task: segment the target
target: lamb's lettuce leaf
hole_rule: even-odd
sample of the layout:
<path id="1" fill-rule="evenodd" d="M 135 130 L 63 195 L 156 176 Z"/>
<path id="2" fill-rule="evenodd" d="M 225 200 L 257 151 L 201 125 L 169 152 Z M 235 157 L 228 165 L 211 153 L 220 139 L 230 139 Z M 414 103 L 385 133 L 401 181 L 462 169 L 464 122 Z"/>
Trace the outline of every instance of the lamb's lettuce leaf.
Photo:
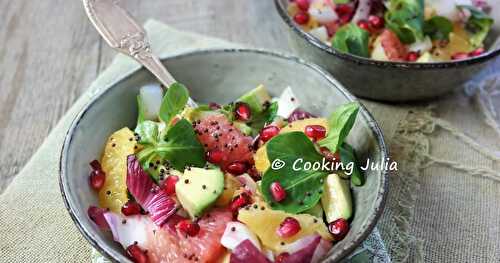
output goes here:
<path id="1" fill-rule="evenodd" d="M 162 121 L 169 124 L 173 117 L 181 112 L 185 106 L 189 98 L 189 93 L 186 87 L 179 83 L 173 83 L 168 89 L 162 101 L 160 108 L 159 116 Z"/>
<path id="2" fill-rule="evenodd" d="M 433 40 L 449 40 L 449 35 L 453 30 L 453 25 L 451 21 L 445 17 L 441 16 L 433 16 L 433 17 L 426 21 L 425 22 L 423 29 L 424 33 L 429 36 Z"/>
<path id="3" fill-rule="evenodd" d="M 472 6 L 464 5 L 460 5 L 459 8 L 464 9 L 470 11 L 471 15 L 466 24 L 466 30 L 468 31 L 470 36 L 469 41 L 474 47 L 481 47 L 491 28 L 494 21 L 492 18 L 480 10 Z"/>
<path id="4" fill-rule="evenodd" d="M 401 41 L 406 44 L 410 44 L 422 39 L 424 35 L 423 31 L 424 25 L 424 0 L 390 0 L 388 3 L 388 9 L 385 15 L 385 19 L 387 27 L 396 34 Z"/>
<path id="5" fill-rule="evenodd" d="M 332 42 L 332 46 L 338 50 L 343 52 L 352 54 L 363 57 L 369 57 L 369 33 L 351 22 L 341 27 L 336 33 L 333 38 Z"/>
<path id="6" fill-rule="evenodd" d="M 328 136 L 317 142 L 320 146 L 328 148 L 332 153 L 336 153 L 339 149 L 339 148 L 343 143 L 353 126 L 360 107 L 358 103 L 354 102 L 345 104 L 340 107 L 332 113 L 328 121 L 329 127 Z"/>

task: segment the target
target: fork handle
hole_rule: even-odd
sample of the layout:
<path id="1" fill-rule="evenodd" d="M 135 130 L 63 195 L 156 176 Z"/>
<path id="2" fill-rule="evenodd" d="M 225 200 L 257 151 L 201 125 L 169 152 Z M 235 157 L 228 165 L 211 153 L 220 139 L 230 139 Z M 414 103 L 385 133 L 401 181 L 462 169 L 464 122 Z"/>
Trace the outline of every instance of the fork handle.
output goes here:
<path id="1" fill-rule="evenodd" d="M 119 6 L 116 0 L 83 0 L 84 6 L 89 18 L 103 38 L 111 47 L 120 52 L 131 57 L 144 66 L 155 75 L 160 82 L 167 88 L 176 81 L 163 65 L 159 59 L 153 54 L 145 31 L 126 10 Z"/>

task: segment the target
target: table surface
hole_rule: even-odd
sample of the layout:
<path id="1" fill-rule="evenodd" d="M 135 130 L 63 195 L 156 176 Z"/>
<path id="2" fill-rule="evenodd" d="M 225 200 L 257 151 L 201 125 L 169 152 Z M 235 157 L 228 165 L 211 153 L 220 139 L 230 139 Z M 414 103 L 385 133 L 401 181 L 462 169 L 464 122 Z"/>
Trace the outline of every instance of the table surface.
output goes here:
<path id="1" fill-rule="evenodd" d="M 103 41 L 87 19 L 81 1 L 53 0 L 42 0 L 36 1 L 21 0 L 17 1 L 0 1 L 0 71 L 0 150 L 0 194 L 34 153 L 60 118 L 110 61 L 115 54 Z M 273 1 L 267 0 L 250 1 L 242 0 L 179 0 L 155 1 L 123 0 L 120 4 L 125 7 L 142 23 L 149 18 L 153 18 L 178 28 L 260 47 L 285 50 L 287 46 L 282 27 L 275 27 L 276 23 L 280 23 L 278 16 L 274 11 Z"/>

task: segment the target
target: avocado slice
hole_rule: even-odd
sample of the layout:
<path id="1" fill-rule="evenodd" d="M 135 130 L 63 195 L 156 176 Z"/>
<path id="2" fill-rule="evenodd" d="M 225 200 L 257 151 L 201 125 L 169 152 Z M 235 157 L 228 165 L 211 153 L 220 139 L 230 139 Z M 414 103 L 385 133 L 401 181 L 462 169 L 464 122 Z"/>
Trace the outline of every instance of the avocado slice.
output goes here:
<path id="1" fill-rule="evenodd" d="M 198 217 L 217 200 L 223 191 L 224 185 L 224 175 L 219 168 L 206 169 L 194 167 L 186 170 L 176 185 L 176 194 L 180 203 L 192 218 Z"/>
<path id="2" fill-rule="evenodd" d="M 237 101 L 238 102 L 243 102 L 249 105 L 249 106 L 253 115 L 258 114 L 262 112 L 266 109 L 265 105 L 267 102 L 271 102 L 271 98 L 268 92 L 264 86 L 263 85 L 259 85 L 259 86 L 241 96 Z"/>
<path id="3" fill-rule="evenodd" d="M 240 121 L 234 121 L 233 124 L 233 126 L 240 130 L 243 134 L 247 136 L 251 136 L 253 132 L 253 129 L 245 123 Z"/>
<path id="4" fill-rule="evenodd" d="M 340 175 L 336 174 L 329 174 L 325 180 L 324 185 L 324 190 L 323 194 L 321 198 L 321 203 L 323 207 L 326 217 L 328 224 L 338 219 L 342 218 L 348 220 L 352 215 L 352 201 L 350 189 L 350 181 L 347 179 L 343 179 Z"/>

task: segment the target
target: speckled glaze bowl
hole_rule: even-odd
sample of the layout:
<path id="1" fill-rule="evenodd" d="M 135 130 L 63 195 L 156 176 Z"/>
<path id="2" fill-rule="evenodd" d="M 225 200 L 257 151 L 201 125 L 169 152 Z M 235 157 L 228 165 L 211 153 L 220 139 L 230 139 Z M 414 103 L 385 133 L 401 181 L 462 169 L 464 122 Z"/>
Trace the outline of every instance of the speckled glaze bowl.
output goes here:
<path id="1" fill-rule="evenodd" d="M 304 31 L 295 24 L 287 12 L 287 6 L 290 0 L 274 0 L 277 11 L 285 23 L 288 34 L 290 46 L 299 56 L 324 68 L 349 89 L 354 94 L 360 97 L 377 100 L 395 102 L 422 100 L 438 97 L 448 93 L 470 80 L 479 72 L 486 67 L 491 60 L 500 54 L 500 44 L 497 40 L 500 36 L 500 1 L 488 1 L 493 8 L 491 14 L 495 20 L 495 24 L 486 41 L 487 52 L 477 57 L 465 60 L 434 63 L 415 63 L 378 61 L 340 52 L 317 39 Z"/>
<path id="2" fill-rule="evenodd" d="M 196 52 L 164 59 L 163 61 L 177 80 L 188 87 L 193 98 L 199 102 L 216 102 L 227 103 L 261 83 L 265 85 L 272 95 L 279 95 L 287 86 L 291 86 L 305 109 L 319 116 L 327 116 L 339 105 L 356 100 L 356 98 L 344 89 L 341 84 L 317 66 L 306 63 L 299 59 L 262 51 L 250 50 L 212 50 Z M 134 128 L 137 116 L 136 96 L 141 86 L 155 81 L 151 74 L 143 68 L 125 76 L 93 97 L 86 107 L 81 111 L 73 122 L 66 136 L 60 159 L 60 185 L 64 201 L 69 213 L 80 231 L 95 248 L 110 259 L 121 262 L 130 262 L 125 256 L 120 245 L 114 242 L 110 234 L 99 230 L 87 215 L 87 208 L 98 203 L 97 196 L 88 184 L 89 162 L 101 156 L 105 141 L 111 133 L 125 126 Z M 388 174 L 384 171 L 368 171 L 366 175 L 367 180 L 364 186 L 355 188 L 353 192 L 354 214 L 351 230 L 345 239 L 335 245 L 328 255 L 328 262 L 338 261 L 352 252 L 371 232 L 382 212 L 388 188 Z M 378 163 L 387 159 L 387 151 L 380 128 L 367 110 L 362 107 L 352 132 L 347 139 L 357 149 L 361 161 L 369 159 Z"/>

